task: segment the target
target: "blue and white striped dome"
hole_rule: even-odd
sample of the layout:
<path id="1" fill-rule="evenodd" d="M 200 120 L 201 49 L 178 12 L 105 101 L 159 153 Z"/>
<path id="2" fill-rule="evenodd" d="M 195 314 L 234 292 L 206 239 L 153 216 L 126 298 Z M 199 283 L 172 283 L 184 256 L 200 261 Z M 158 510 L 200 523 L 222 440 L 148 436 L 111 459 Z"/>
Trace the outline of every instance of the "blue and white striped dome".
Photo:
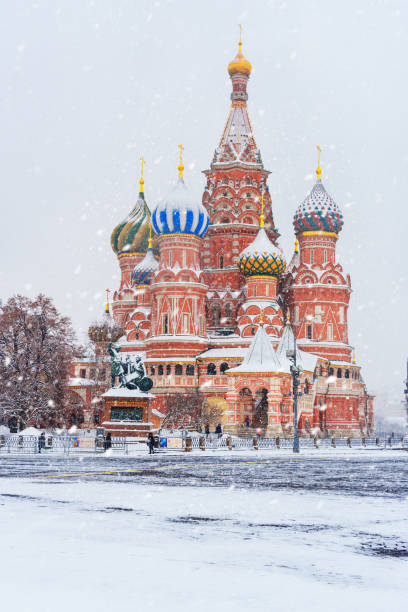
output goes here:
<path id="1" fill-rule="evenodd" d="M 157 235 L 178 233 L 191 234 L 201 237 L 204 235 L 208 227 L 209 219 L 207 212 L 201 202 L 197 202 L 190 196 L 183 179 L 179 179 L 175 187 L 167 198 L 158 204 L 155 208 L 152 215 L 152 224 Z"/>
<path id="2" fill-rule="evenodd" d="M 137 286 L 144 285 L 150 285 L 151 281 L 159 266 L 158 262 L 154 256 L 152 247 L 151 246 L 151 240 L 149 247 L 145 256 L 143 260 L 136 265 L 132 273 L 132 280 L 133 284 Z"/>

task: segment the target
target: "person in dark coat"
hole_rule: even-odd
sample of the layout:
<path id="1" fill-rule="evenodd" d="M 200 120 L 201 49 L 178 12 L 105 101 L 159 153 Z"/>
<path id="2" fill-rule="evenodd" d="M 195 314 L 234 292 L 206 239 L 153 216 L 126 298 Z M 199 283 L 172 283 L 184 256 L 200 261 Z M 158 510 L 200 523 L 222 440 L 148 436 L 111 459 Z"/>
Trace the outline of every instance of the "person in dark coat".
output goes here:
<path id="1" fill-rule="evenodd" d="M 248 414 L 245 418 L 245 425 L 246 427 L 250 427 L 250 420 Z"/>
<path id="2" fill-rule="evenodd" d="M 222 436 L 222 427 L 220 423 L 218 423 L 216 427 L 215 432 L 218 436 L 218 438 L 221 438 Z"/>
<path id="3" fill-rule="evenodd" d="M 154 454 L 154 437 L 151 431 L 150 433 L 149 431 L 147 443 L 149 448 L 149 454 Z"/>
<path id="4" fill-rule="evenodd" d="M 38 452 L 41 453 L 41 451 L 44 447 L 45 449 L 45 434 L 46 433 L 42 432 L 39 437 L 38 442 Z"/>
<path id="5" fill-rule="evenodd" d="M 208 436 L 210 432 L 210 427 L 208 423 L 205 426 L 205 432 L 206 436 Z"/>
<path id="6" fill-rule="evenodd" d="M 105 445 L 105 449 L 107 450 L 111 448 L 112 446 L 112 437 L 111 432 L 108 432 L 106 436 Z"/>

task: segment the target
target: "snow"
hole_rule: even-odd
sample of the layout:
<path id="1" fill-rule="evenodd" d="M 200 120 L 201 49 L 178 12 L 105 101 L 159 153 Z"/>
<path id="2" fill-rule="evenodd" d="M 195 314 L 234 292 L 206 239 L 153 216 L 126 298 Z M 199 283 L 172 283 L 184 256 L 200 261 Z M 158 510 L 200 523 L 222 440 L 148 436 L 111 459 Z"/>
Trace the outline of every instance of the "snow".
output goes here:
<path id="1" fill-rule="evenodd" d="M 247 350 L 243 362 L 238 366 L 228 370 L 228 374 L 242 373 L 261 372 L 269 373 L 284 371 L 271 342 L 265 330 L 263 325 L 260 325 L 254 338 L 250 346 Z"/>
<path id="2" fill-rule="evenodd" d="M 406 551 L 408 538 L 406 461 L 390 453 L 387 460 L 368 458 L 342 465 L 321 454 L 320 461 L 301 457 L 275 461 L 274 455 L 258 453 L 259 461 L 253 463 L 253 454 L 242 455 L 236 463 L 220 464 L 211 456 L 205 464 L 180 455 L 166 462 L 159 456 L 145 457 L 136 466 L 135 459 L 70 460 L 51 465 L 49 457 L 19 460 L 17 466 L 7 458 L 1 461 L 2 486 L 0 496 L 0 538 L 4 552 L 0 564 L 3 587 L 1 598 L 4 609 L 29 610 L 33 612 L 104 610 L 131 607 L 138 610 L 165 609 L 171 612 L 188 608 L 200 612 L 235 612 L 252 611 L 308 612 L 358 610 L 379 612 L 389 608 L 396 612 L 405 611 L 408 592 L 405 557 L 392 556 L 394 551 Z M 148 468 L 146 472 L 64 478 L 64 474 L 122 469 Z M 404 484 L 405 495 L 387 492 L 388 481 L 394 484 L 393 469 Z M 346 489 L 351 469 L 362 492 Z M 329 483 L 335 478 L 346 483 L 326 490 L 312 483 Z M 378 480 L 376 492 L 367 492 L 363 485 Z M 7 470 L 14 470 L 20 477 L 11 477 Z M 58 473 L 62 474 L 56 479 L 46 477 Z M 289 486 L 293 478 L 299 486 Z"/>
<path id="3" fill-rule="evenodd" d="M 131 390 L 123 387 L 111 388 L 101 396 L 104 397 L 119 397 L 140 398 L 152 398 L 156 397 L 152 394 L 143 392 L 138 389 Z"/>
<path id="4" fill-rule="evenodd" d="M 68 385 L 71 386 L 92 386 L 97 385 L 97 382 L 91 379 L 84 378 L 78 377 L 70 377 L 68 381 Z"/>
<path id="5" fill-rule="evenodd" d="M 247 351 L 247 347 L 231 347 L 229 348 L 218 348 L 210 349 L 198 355 L 197 355 L 196 359 L 211 359 L 234 358 L 243 358 Z"/>

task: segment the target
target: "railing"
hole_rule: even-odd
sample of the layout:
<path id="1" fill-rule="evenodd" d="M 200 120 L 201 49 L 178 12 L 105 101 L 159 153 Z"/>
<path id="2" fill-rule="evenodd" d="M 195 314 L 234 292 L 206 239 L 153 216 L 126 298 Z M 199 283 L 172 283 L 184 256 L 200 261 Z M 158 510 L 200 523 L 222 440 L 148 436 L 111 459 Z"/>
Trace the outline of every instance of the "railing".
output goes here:
<path id="1" fill-rule="evenodd" d="M 56 436 L 46 435 L 45 442 L 36 436 L 23 436 L 18 434 L 0 435 L 0 455 L 13 454 L 25 454 L 29 455 L 42 453 L 46 454 L 73 455 L 105 453 L 109 449 L 109 453 L 129 455 L 141 450 L 147 451 L 145 439 L 139 438 L 112 437 L 110 449 L 106 448 L 106 444 L 103 438 L 80 437 L 76 435 Z M 293 448 L 293 438 L 278 437 L 274 438 L 243 437 L 213 434 L 194 436 L 169 433 L 163 437 L 163 431 L 161 437 L 167 438 L 167 447 L 160 449 L 164 452 L 172 450 L 207 450 L 267 449 L 272 450 L 289 449 Z M 408 449 L 408 436 L 398 436 L 393 437 L 387 436 L 380 436 L 368 438 L 300 438 L 300 450 L 316 448 L 327 449 L 333 448 L 342 449 Z"/>

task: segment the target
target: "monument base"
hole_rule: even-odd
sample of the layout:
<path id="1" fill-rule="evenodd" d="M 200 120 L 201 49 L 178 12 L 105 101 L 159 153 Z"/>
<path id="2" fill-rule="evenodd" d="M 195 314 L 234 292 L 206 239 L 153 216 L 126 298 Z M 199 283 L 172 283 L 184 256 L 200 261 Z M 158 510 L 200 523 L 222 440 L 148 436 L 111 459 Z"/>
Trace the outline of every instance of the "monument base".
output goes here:
<path id="1" fill-rule="evenodd" d="M 161 419 L 157 410 L 152 410 L 151 403 L 155 396 L 150 393 L 144 393 L 139 390 L 131 390 L 121 387 L 116 388 L 114 387 L 102 395 L 104 407 L 102 425 L 105 429 L 106 433 L 110 432 L 112 436 L 135 437 L 147 437 L 149 432 L 155 433 L 160 427 Z"/>

